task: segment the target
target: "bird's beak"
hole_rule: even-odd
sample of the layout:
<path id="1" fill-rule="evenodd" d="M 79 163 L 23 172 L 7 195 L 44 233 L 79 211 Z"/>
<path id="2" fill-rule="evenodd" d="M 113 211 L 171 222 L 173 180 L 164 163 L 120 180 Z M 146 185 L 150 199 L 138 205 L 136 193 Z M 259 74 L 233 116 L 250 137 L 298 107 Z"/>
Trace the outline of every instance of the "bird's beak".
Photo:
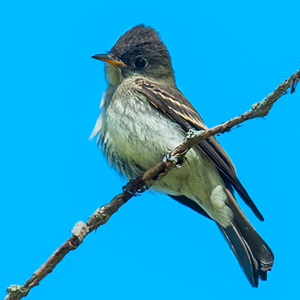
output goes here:
<path id="1" fill-rule="evenodd" d="M 116 58 L 116 57 L 111 54 L 95 54 L 97 55 L 93 55 L 92 58 L 97 59 L 103 61 L 112 65 L 121 66 L 125 66 L 125 64 L 121 61 Z"/>

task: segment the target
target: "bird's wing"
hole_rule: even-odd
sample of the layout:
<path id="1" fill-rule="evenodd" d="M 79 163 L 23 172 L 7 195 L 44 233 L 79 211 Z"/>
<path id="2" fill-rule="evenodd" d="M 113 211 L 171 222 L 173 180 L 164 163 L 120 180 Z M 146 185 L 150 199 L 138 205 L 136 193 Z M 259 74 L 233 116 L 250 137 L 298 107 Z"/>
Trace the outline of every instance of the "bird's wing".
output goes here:
<path id="1" fill-rule="evenodd" d="M 198 130 L 207 129 L 207 127 L 196 110 L 178 89 L 167 86 L 161 86 L 155 83 L 146 80 L 142 78 L 138 78 L 134 80 L 137 88 L 142 94 L 146 96 L 148 100 L 153 106 L 182 127 L 186 131 L 192 128 L 194 128 Z M 263 217 L 245 189 L 242 185 L 237 177 L 234 166 L 229 157 L 215 138 L 216 137 L 210 137 L 199 144 L 200 149 L 212 160 L 220 172 L 221 175 L 225 182 L 229 182 L 234 188 L 245 202 L 259 219 L 263 221 Z"/>

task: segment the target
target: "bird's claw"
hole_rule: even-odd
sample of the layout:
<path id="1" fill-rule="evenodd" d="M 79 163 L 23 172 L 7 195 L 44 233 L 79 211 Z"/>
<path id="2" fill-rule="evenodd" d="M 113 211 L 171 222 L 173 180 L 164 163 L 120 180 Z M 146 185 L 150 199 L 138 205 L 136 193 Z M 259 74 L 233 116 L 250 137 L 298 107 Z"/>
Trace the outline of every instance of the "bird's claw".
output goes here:
<path id="1" fill-rule="evenodd" d="M 133 181 L 131 178 L 126 184 L 127 185 L 122 186 L 123 193 L 124 192 L 129 193 L 131 195 L 135 195 L 134 189 L 132 188 L 134 188 Z"/>
<path id="2" fill-rule="evenodd" d="M 124 192 L 131 194 L 129 195 L 136 196 L 141 196 L 135 193 L 144 193 L 142 192 L 146 191 L 147 187 L 145 186 L 144 185 L 141 189 L 140 187 L 136 192 L 135 189 L 135 185 L 134 183 L 135 181 L 131 179 L 125 184 L 127 185 L 122 186 L 123 193 Z"/>
<path id="3" fill-rule="evenodd" d="M 180 168 L 181 167 L 183 163 L 183 159 L 182 159 L 181 155 L 177 154 L 173 155 L 170 155 L 168 152 L 165 156 L 164 160 L 165 164 L 168 169 L 172 169 L 172 167 Z"/>

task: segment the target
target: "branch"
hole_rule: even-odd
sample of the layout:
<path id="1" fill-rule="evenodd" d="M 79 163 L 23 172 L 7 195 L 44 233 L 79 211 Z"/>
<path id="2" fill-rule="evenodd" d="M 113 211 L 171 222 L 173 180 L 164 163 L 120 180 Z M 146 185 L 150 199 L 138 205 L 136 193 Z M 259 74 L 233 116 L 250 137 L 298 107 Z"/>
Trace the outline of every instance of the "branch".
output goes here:
<path id="1" fill-rule="evenodd" d="M 142 175 L 134 180 L 128 182 L 123 189 L 123 193 L 116 196 L 108 203 L 97 209 L 91 216 L 86 223 L 79 221 L 72 230 L 73 235 L 53 253 L 45 263 L 33 274 L 31 278 L 22 285 L 11 285 L 7 290 L 7 295 L 4 300 L 18 300 L 27 295 L 32 287 L 36 286 L 48 273 L 52 272 L 55 267 L 65 256 L 69 252 L 76 249 L 82 242 L 85 237 L 91 232 L 107 222 L 110 217 L 124 204 L 137 193 L 141 193 L 151 186 L 154 182 L 165 176 L 171 170 L 177 167 L 180 167 L 183 162 L 183 158 L 190 148 L 198 144 L 203 140 L 220 133 L 225 133 L 235 126 L 253 118 L 262 117 L 267 116 L 273 105 L 282 95 L 286 94 L 289 88 L 291 93 L 293 93 L 297 84 L 300 80 L 300 69 L 279 85 L 274 91 L 261 101 L 253 105 L 250 110 L 217 126 L 213 127 L 209 129 L 200 131 L 190 130 L 185 141 L 164 157 L 162 161 L 158 163 L 152 168 Z"/>

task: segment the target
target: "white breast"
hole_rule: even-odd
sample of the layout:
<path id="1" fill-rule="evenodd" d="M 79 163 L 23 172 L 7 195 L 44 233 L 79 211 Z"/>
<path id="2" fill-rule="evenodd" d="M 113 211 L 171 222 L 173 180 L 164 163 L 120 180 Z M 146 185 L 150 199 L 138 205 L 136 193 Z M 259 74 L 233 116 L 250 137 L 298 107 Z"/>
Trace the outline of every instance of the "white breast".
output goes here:
<path id="1" fill-rule="evenodd" d="M 137 177 L 152 167 L 163 158 L 165 154 L 171 151 L 184 140 L 185 134 L 179 125 L 174 123 L 149 103 L 145 97 L 137 92 L 134 86 L 124 80 L 116 89 L 111 86 L 103 96 L 102 109 L 92 135 L 98 135 L 98 141 L 108 161 L 112 165 L 123 175 L 130 179 Z M 224 183 L 213 163 L 197 147 L 190 150 L 186 156 L 187 160 L 179 170 L 174 170 L 161 180 L 154 184 L 153 188 L 159 192 L 175 195 L 184 195 L 195 201 L 208 212 L 211 217 L 219 220 L 220 224 L 225 224 L 228 220 L 229 213 L 225 204 L 226 196 L 219 187 L 223 187 Z"/>

